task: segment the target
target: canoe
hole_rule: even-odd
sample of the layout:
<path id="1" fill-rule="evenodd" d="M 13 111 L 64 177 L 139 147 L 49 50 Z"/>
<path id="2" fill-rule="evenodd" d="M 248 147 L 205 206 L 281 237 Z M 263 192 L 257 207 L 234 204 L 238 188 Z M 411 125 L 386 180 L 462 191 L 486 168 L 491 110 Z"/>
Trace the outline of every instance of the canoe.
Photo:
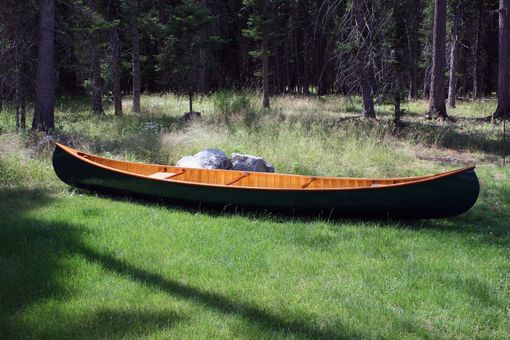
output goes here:
<path id="1" fill-rule="evenodd" d="M 53 167 L 58 177 L 69 185 L 87 190 L 132 196 L 161 199 L 172 202 L 217 208 L 250 208 L 294 214 L 321 214 L 325 216 L 355 217 L 432 218 L 440 218 L 454 216 L 465 212 L 471 208 L 476 201 L 479 193 L 479 183 L 473 167 L 427 176 L 399 178 L 351 178 L 327 177 L 220 170 L 199 169 L 121 161 L 95 156 L 57 143 L 53 155 Z"/>

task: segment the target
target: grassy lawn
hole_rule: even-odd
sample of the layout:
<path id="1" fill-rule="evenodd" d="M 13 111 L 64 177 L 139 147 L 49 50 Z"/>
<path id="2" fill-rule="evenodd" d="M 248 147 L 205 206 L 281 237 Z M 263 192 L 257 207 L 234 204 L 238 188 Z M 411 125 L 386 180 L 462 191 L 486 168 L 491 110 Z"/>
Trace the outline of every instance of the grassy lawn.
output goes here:
<path id="1" fill-rule="evenodd" d="M 510 326 L 510 167 L 500 167 L 504 146 L 500 143 L 502 127 L 472 120 L 490 114 L 495 102 L 463 103 L 450 113 L 459 119 L 456 124 L 443 124 L 419 119 L 426 108 L 426 102 L 406 103 L 405 128 L 395 132 L 391 126 L 391 106 L 378 105 L 379 122 L 365 122 L 354 118 L 359 102 L 337 97 L 322 99 L 275 97 L 272 112 L 261 112 L 253 95 L 226 93 L 200 99 L 196 105 L 205 118 L 188 126 L 179 119 L 187 103 L 175 96 L 145 96 L 142 103 L 145 115 L 90 117 L 87 100 L 64 100 L 58 105 L 56 139 L 95 153 L 123 159 L 168 163 L 207 147 L 261 155 L 276 165 L 277 171 L 319 175 L 394 176 L 424 174 L 476 163 L 482 190 L 477 204 L 467 213 L 456 218 L 425 221 L 397 221 L 329 220 L 265 214 L 226 214 L 90 194 L 67 187 L 55 177 L 49 159 L 52 143 L 47 138 L 13 131 L 12 110 L 0 112 L 0 338 L 205 338 L 209 337 L 288 338 L 445 338 L 507 338 Z"/>

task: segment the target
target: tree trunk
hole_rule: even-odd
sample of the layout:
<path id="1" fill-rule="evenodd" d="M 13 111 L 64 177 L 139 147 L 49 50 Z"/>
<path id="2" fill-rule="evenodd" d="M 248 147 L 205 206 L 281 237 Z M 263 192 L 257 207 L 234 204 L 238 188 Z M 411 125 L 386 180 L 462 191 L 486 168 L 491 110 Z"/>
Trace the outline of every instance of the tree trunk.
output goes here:
<path id="1" fill-rule="evenodd" d="M 264 29 L 262 40 L 262 65 L 263 99 L 263 108 L 269 108 L 270 105 L 269 100 L 269 77 L 268 44 L 267 32 Z"/>
<path id="2" fill-rule="evenodd" d="M 199 52 L 199 71 L 198 84 L 197 89 L 199 93 L 205 94 L 207 91 L 207 80 L 206 76 L 207 64 L 207 48 L 204 46 L 207 38 L 207 30 L 206 28 L 200 33 L 201 44 Z M 208 4 L 208 0 L 202 0 L 201 5 L 207 9 Z"/>
<path id="3" fill-rule="evenodd" d="M 132 45 L 132 65 L 133 87 L 133 104 L 132 111 L 136 113 L 140 113 L 141 111 L 140 101 L 141 85 L 140 62 L 139 39 L 137 17 L 138 19 L 138 0 L 131 0 L 131 23 Z"/>
<path id="4" fill-rule="evenodd" d="M 419 17 L 421 6 L 421 0 L 415 0 L 411 2 L 413 6 L 409 6 L 409 15 L 407 27 L 408 40 L 409 58 L 410 56 L 409 64 L 409 100 L 416 100 L 418 97 L 418 56 L 419 58 L 418 49 L 418 41 Z"/>
<path id="5" fill-rule="evenodd" d="M 19 131 L 19 129 L 25 130 L 26 126 L 26 104 L 24 90 L 24 72 L 22 51 L 20 46 L 21 40 L 18 36 L 15 42 L 15 95 L 16 117 L 16 130 Z"/>
<path id="6" fill-rule="evenodd" d="M 286 87 L 285 92 L 287 93 L 291 91 L 291 87 L 290 64 L 289 45 L 290 35 L 290 28 L 288 28 L 287 38 L 285 40 L 285 57 L 286 77 Z"/>
<path id="7" fill-rule="evenodd" d="M 34 118 L 32 124 L 33 129 L 41 130 L 47 132 L 51 131 L 54 127 L 55 80 L 54 59 L 54 13 L 55 5 L 54 0 L 39 0 L 39 22 L 38 45 L 38 56 L 37 63 L 35 109 Z"/>
<path id="8" fill-rule="evenodd" d="M 292 38 L 293 44 L 294 61 L 295 73 L 295 86 L 293 86 L 293 91 L 296 93 L 300 93 L 301 81 L 301 68 L 299 55 L 298 40 L 297 33 L 297 29 L 292 29 L 293 35 L 293 40 Z"/>
<path id="9" fill-rule="evenodd" d="M 427 65 L 427 66 L 424 72 L 423 87 L 423 98 L 428 98 L 430 95 L 430 86 L 431 70 L 431 65 Z"/>
<path id="10" fill-rule="evenodd" d="M 478 0 L 477 13 L 476 35 L 473 53 L 473 80 L 472 99 L 480 99 L 480 50 L 481 40 L 482 22 L 482 18 L 483 0 Z"/>
<path id="11" fill-rule="evenodd" d="M 94 114 L 100 115 L 104 113 L 103 109 L 102 100 L 102 82 L 101 75 L 100 54 L 100 50 L 98 45 L 99 35 L 97 31 L 95 31 L 91 34 L 90 49 L 90 65 L 92 96 L 92 110 Z M 94 12 L 96 11 L 95 0 L 88 0 L 88 4 L 91 10 Z"/>
<path id="12" fill-rule="evenodd" d="M 189 100 L 189 111 L 191 115 L 193 112 L 193 92 L 191 91 L 188 92 Z"/>
<path id="13" fill-rule="evenodd" d="M 199 76 L 197 89 L 199 93 L 204 94 L 207 92 L 207 80 L 206 76 L 207 62 L 207 51 L 205 47 L 201 47 L 199 53 Z"/>
<path id="14" fill-rule="evenodd" d="M 321 42 L 318 55 L 318 59 L 321 64 L 321 71 L 319 75 L 318 84 L 318 96 L 326 95 L 330 87 L 328 85 L 329 74 L 330 54 L 330 40 L 323 32 L 321 32 L 320 42 Z M 319 52 L 323 50 L 323 53 Z"/>
<path id="15" fill-rule="evenodd" d="M 359 84 L 361 91 L 363 106 L 363 111 L 362 113 L 365 118 L 372 119 L 376 118 L 372 96 L 372 89 L 369 80 L 370 79 L 369 70 L 370 64 L 368 54 L 369 53 L 366 45 L 365 34 L 366 23 L 364 17 L 362 0 L 353 0 L 353 7 L 358 35 L 360 42 L 359 50 L 357 54 L 357 65 L 359 81 Z"/>
<path id="16" fill-rule="evenodd" d="M 401 77 L 400 72 L 399 70 L 395 70 L 394 81 L 394 118 L 393 120 L 395 128 L 399 128 L 401 125 Z"/>
<path id="17" fill-rule="evenodd" d="M 99 47 L 95 46 L 91 46 L 91 76 L 92 80 L 91 83 L 93 99 L 92 100 L 92 105 L 93 113 L 100 115 L 104 113 L 103 109 L 102 100 L 102 81 L 101 77 L 100 54 Z"/>
<path id="18" fill-rule="evenodd" d="M 308 27 L 304 27 L 303 38 L 303 84 L 302 82 L 303 88 L 303 94 L 308 95 L 310 94 L 309 88 L 310 84 L 309 79 L 309 46 L 308 31 Z"/>
<path id="19" fill-rule="evenodd" d="M 310 6 L 309 0 L 300 0 L 297 5 L 301 7 L 298 14 L 301 18 L 299 26 L 302 28 L 302 78 L 301 82 L 302 92 L 305 96 L 310 94 L 310 81 L 309 77 L 310 69 L 310 44 L 309 33 L 311 25 Z"/>
<path id="20" fill-rule="evenodd" d="M 449 119 L 446 111 L 445 98 L 446 100 L 445 89 L 445 58 L 446 50 L 445 46 L 446 42 L 446 0 L 436 0 L 434 11 L 434 19 L 433 36 L 431 82 L 429 105 L 429 111 L 428 116 L 443 119 Z"/>
<path id="21" fill-rule="evenodd" d="M 166 25 L 168 17 L 166 10 L 167 2 L 166 0 L 157 0 L 158 10 L 159 22 Z"/>
<path id="22" fill-rule="evenodd" d="M 112 74 L 113 92 L 114 108 L 116 116 L 123 116 L 122 103 L 122 97 L 120 79 L 121 78 L 120 71 L 120 60 L 119 45 L 118 28 L 113 26 L 110 31 L 111 53 Z"/>
<path id="23" fill-rule="evenodd" d="M 460 47 L 459 34 L 459 29 L 461 17 L 461 11 L 462 1 L 457 1 L 453 3 L 454 17 L 452 26 L 451 31 L 451 43 L 450 66 L 449 86 L 448 97 L 448 106 L 452 108 L 456 108 L 457 84 L 457 78 L 459 59 L 459 51 Z"/>
<path id="24" fill-rule="evenodd" d="M 499 39 L 498 62 L 498 82 L 497 93 L 498 105 L 493 117 L 505 119 L 510 119 L 510 0 L 500 0 L 499 5 Z"/>
<path id="25" fill-rule="evenodd" d="M 111 49 L 111 59 L 112 81 L 112 90 L 115 114 L 117 116 L 123 116 L 122 103 L 121 82 L 120 61 L 120 56 L 119 47 L 120 43 L 118 33 L 118 27 L 113 21 L 118 20 L 119 16 L 119 7 L 118 0 L 111 0 L 108 5 L 108 17 L 109 21 L 113 26 L 109 29 L 109 34 Z"/>

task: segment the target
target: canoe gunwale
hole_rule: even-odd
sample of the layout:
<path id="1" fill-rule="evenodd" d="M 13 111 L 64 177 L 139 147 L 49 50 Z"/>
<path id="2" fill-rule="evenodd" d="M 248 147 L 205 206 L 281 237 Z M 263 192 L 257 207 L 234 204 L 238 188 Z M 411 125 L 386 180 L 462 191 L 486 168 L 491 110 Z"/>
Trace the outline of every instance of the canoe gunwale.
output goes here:
<path id="1" fill-rule="evenodd" d="M 172 183 L 183 184 L 192 186 L 213 187 L 229 189 L 276 191 L 296 191 L 300 192 L 311 191 L 344 191 L 367 190 L 378 190 L 398 187 L 409 186 L 420 183 L 435 181 L 446 177 L 453 176 L 469 171 L 474 170 L 475 166 L 468 167 L 438 174 L 422 176 L 391 178 L 355 178 L 359 180 L 375 181 L 382 180 L 408 180 L 407 182 L 390 184 L 385 184 L 374 186 L 348 187 L 314 188 L 288 188 L 266 187 L 244 186 L 234 186 L 226 184 L 215 184 L 186 181 L 171 178 L 167 179 L 154 178 L 149 176 L 135 173 L 119 169 L 99 163 L 82 156 L 83 155 L 88 155 L 101 158 L 104 158 L 76 150 L 56 142 L 56 146 L 71 156 L 91 165 L 97 167 L 110 171 L 133 177 L 165 183 Z M 348 180 L 354 178 L 342 177 L 338 177 L 291 175 L 306 178 L 343 179 Z M 168 165 L 151 164 L 122 161 L 121 162 L 144 165 L 153 166 L 165 167 Z M 245 171 L 240 171 L 240 174 L 248 174 L 253 172 Z M 183 170 L 189 168 L 183 167 L 173 167 Z M 277 175 L 288 175 L 286 174 L 274 174 Z M 209 169 L 198 169 L 206 171 Z"/>

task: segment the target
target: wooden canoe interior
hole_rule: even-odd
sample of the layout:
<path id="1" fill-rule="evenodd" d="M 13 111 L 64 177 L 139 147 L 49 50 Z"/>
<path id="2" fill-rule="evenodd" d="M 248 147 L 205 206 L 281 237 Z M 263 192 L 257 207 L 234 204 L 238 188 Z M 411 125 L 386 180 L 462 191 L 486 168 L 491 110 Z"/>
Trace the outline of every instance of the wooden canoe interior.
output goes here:
<path id="1" fill-rule="evenodd" d="M 185 168 L 171 166 L 147 164 L 108 159 L 77 151 L 71 148 L 60 146 L 68 152 L 82 157 L 97 164 L 111 168 L 134 174 L 165 181 L 165 180 L 197 183 L 238 187 L 267 188 L 282 189 L 323 189 L 346 188 L 377 187 L 388 185 L 397 184 L 432 178 L 439 175 L 416 177 L 380 179 L 360 178 L 321 177 L 294 175 L 248 172 L 225 170 L 216 170 Z"/>

